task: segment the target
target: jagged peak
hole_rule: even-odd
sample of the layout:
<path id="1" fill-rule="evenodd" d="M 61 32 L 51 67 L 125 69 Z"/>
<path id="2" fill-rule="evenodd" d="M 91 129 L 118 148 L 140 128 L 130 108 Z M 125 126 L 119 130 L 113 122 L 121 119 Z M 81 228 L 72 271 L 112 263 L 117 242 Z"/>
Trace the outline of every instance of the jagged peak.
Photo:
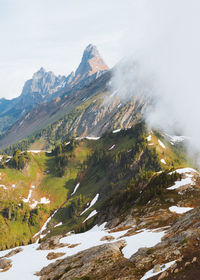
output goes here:
<path id="1" fill-rule="evenodd" d="M 89 44 L 85 49 L 83 54 L 83 58 L 86 57 L 89 59 L 95 56 L 99 56 L 100 57 L 99 51 L 98 50 L 96 46 L 92 44 Z"/>
<path id="2" fill-rule="evenodd" d="M 88 77 L 98 72 L 99 71 L 105 71 L 109 69 L 109 68 L 105 63 L 100 54 L 97 48 L 97 47 L 92 44 L 89 44 L 84 50 L 81 62 L 78 67 L 75 73 L 75 81 L 78 81 Z"/>

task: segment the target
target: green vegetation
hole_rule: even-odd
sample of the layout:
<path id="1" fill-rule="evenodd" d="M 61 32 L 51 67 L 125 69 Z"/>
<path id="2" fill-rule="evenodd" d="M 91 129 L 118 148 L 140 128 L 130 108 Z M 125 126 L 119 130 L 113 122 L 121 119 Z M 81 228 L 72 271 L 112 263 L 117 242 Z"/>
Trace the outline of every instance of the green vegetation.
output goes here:
<path id="1" fill-rule="evenodd" d="M 107 132 L 97 141 L 87 140 L 88 139 L 76 140 L 72 137 L 56 144 L 51 153 L 42 152 L 38 154 L 31 154 L 26 152 L 14 151 L 12 158 L 8 162 L 6 155 L 3 159 L 0 171 L 0 185 L 4 185 L 7 189 L 0 188 L 0 218 L 2 231 L 0 235 L 2 242 L 0 246 L 13 246 L 18 243 L 23 244 L 30 242 L 32 237 L 55 209 L 60 208 L 46 228 L 51 231 L 47 236 L 65 233 L 71 230 L 82 232 L 92 227 L 101 216 L 107 219 L 108 215 L 119 216 L 135 206 L 142 207 L 151 200 L 158 199 L 162 200 L 166 187 L 173 183 L 181 177 L 176 173 L 168 174 L 172 167 L 178 167 L 184 164 L 183 157 L 178 158 L 178 153 L 173 150 L 167 142 L 165 152 L 158 144 L 158 139 L 154 133 L 152 137 L 153 145 L 149 145 L 147 140 L 148 132 L 145 125 L 142 121 L 130 129 L 121 131 L 117 133 Z M 39 202 L 42 197 L 50 199 L 50 204 L 44 205 L 39 204 L 36 208 L 32 209 L 26 204 L 21 202 L 22 198 L 27 198 L 31 185 L 35 186 L 33 193 L 33 199 Z M 95 205 L 82 215 L 80 215 L 88 206 L 98 193 L 99 197 Z M 99 213 L 83 223 L 83 222 L 94 209 Z M 168 161 L 165 166 L 161 164 L 160 159 L 166 156 Z M 79 187 L 72 196 L 76 183 L 80 183 Z M 8 232 L 12 238 L 6 241 Z M 61 221 L 63 225 L 53 227 Z M 13 183 L 16 187 L 12 188 Z"/>
<path id="2" fill-rule="evenodd" d="M 26 245 L 24 244 L 32 243 L 32 238 L 33 234 L 39 230 L 41 226 L 41 222 L 43 221 L 43 217 L 48 215 L 48 211 L 43 205 L 39 205 L 36 209 L 31 209 L 22 201 L 18 204 L 14 201 L 11 200 L 7 201 L 1 201 L 0 204 L 0 250 L 21 245 Z"/>

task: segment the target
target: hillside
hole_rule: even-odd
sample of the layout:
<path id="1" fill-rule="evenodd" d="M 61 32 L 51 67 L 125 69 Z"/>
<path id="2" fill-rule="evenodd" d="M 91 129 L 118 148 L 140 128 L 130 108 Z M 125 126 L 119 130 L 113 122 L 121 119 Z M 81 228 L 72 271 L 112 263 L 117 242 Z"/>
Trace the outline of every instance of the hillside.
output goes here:
<path id="1" fill-rule="evenodd" d="M 97 279 L 125 279 L 140 279 L 145 272 L 151 268 L 151 257 L 154 253 L 154 263 L 166 263 L 178 258 L 170 254 L 166 255 L 166 260 L 160 258 L 159 251 L 156 246 L 161 246 L 165 250 L 166 242 L 157 245 L 163 236 L 173 241 L 167 226 L 176 226 L 182 218 L 180 214 L 186 212 L 199 205 L 199 174 L 191 168 L 182 168 L 191 164 L 186 156 L 182 142 L 176 142 L 178 138 L 166 136 L 155 131 L 149 133 L 142 121 L 131 128 L 126 130 L 116 130 L 105 134 L 100 138 L 69 138 L 64 144 L 57 144 L 51 153 L 45 152 L 22 154 L 18 152 L 11 158 L 4 157 L 2 161 L 0 189 L 1 209 L 0 215 L 1 223 L 0 239 L 1 243 L 1 249 L 32 243 L 39 239 L 40 244 L 35 244 L 22 247 L 23 251 L 2 251 L 1 256 L 10 253 L 11 262 L 2 274 L 2 280 L 8 279 L 21 269 L 19 264 L 15 267 L 15 254 L 22 262 L 26 253 L 37 258 L 40 263 L 31 266 L 31 271 L 36 270 L 42 279 L 60 279 Z M 76 265 L 76 254 L 84 263 L 88 253 L 93 259 L 88 259 L 89 267 L 83 266 L 81 270 L 73 269 Z M 183 255 L 190 241 L 181 243 L 185 236 L 182 229 L 172 234 L 183 234 L 180 240 L 178 249 Z M 23 275 L 28 279 L 33 279 L 29 265 Z M 24 156 L 28 159 L 21 168 L 19 164 Z M 60 256 L 64 260 L 56 261 L 56 270 L 53 260 Z M 145 245 L 153 249 L 136 250 Z M 102 269 L 102 256 L 105 260 L 104 273 Z M 176 250 L 176 245 L 172 243 L 171 253 Z M 77 234 L 68 236 L 69 231 Z M 139 242 L 137 247 L 133 246 L 134 242 Z M 49 261 L 45 258 L 50 252 Z M 92 243 L 87 242 L 90 235 Z M 147 262 L 143 257 L 147 254 Z M 189 240 L 191 235 L 186 235 Z M 43 267 L 49 264 L 47 268 Z"/>

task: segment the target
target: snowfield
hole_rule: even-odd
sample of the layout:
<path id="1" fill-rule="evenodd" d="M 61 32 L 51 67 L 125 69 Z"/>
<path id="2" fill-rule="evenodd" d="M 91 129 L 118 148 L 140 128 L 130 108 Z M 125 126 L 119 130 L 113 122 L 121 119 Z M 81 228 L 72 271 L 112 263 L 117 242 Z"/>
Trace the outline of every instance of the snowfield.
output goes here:
<path id="1" fill-rule="evenodd" d="M 61 243 L 76 244 L 80 244 L 74 248 L 64 247 L 53 250 L 37 250 L 39 245 L 37 243 L 21 247 L 23 251 L 9 258 L 13 261 L 11 269 L 5 272 L 1 273 L 1 280 L 21 279 L 22 280 L 35 280 L 40 278 L 33 274 L 41 270 L 45 266 L 52 262 L 55 262 L 55 260 L 47 260 L 46 256 L 50 252 L 63 252 L 67 254 L 62 257 L 63 259 L 67 256 L 71 256 L 77 253 L 86 249 L 106 243 L 112 243 L 118 240 L 122 239 L 126 241 L 127 245 L 123 248 L 122 252 L 127 259 L 141 247 L 151 247 L 155 245 L 160 242 L 164 234 L 164 231 L 158 232 L 144 229 L 143 231 L 138 233 L 133 236 L 129 236 L 123 237 L 123 235 L 127 233 L 128 230 L 119 231 L 110 233 L 105 228 L 106 223 L 104 223 L 100 226 L 96 225 L 90 230 L 86 232 L 78 234 L 72 234 L 65 237 L 60 240 Z M 108 235 L 112 236 L 116 239 L 111 242 L 105 240 L 101 242 L 101 238 Z M 0 252 L 0 257 L 4 256 L 7 253 L 13 249 L 8 250 Z M 41 230 L 38 234 L 44 230 L 47 224 L 52 217 L 56 212 L 50 217 Z"/>
<path id="2" fill-rule="evenodd" d="M 174 185 L 166 189 L 170 190 L 174 190 L 186 185 L 191 184 L 189 185 L 194 185 L 194 183 L 192 179 L 190 178 L 187 178 L 183 179 L 179 180 L 181 181 L 176 181 Z"/>
<path id="3" fill-rule="evenodd" d="M 174 171 L 169 173 L 170 175 L 174 173 L 175 172 L 177 172 L 179 174 L 185 174 L 186 178 L 184 178 L 179 181 L 175 181 L 175 183 L 173 186 L 166 188 L 169 190 L 174 190 L 186 185 L 193 185 L 191 186 L 195 185 L 195 184 L 193 180 L 193 176 L 195 176 L 191 173 L 198 173 L 197 171 L 191 168 L 181 168 L 183 169 L 178 169 Z"/>

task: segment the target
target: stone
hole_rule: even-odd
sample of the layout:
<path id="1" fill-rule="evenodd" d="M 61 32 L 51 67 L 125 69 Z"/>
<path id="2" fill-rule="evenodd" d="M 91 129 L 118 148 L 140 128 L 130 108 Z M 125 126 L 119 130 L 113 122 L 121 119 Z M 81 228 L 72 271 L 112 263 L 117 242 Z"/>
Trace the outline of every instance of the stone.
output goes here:
<path id="1" fill-rule="evenodd" d="M 60 252 L 57 253 L 51 252 L 49 254 L 48 252 L 47 259 L 50 260 L 55 259 L 61 257 L 65 255 L 65 253 L 60 253 L 62 252 L 58 253 Z"/>
<path id="2" fill-rule="evenodd" d="M 105 270 L 107 274 L 114 272 L 109 269 L 118 261 L 119 266 L 123 261 L 127 261 L 121 252 L 121 249 L 126 245 L 125 241 L 120 240 L 114 243 L 108 243 L 93 247 L 89 249 L 80 252 L 72 256 L 70 256 L 60 260 L 56 260 L 54 263 L 50 263 L 48 266 L 44 267 L 41 271 L 36 273 L 36 275 L 41 277 L 40 280 L 50 280 L 57 279 L 57 277 L 68 280 L 84 277 L 86 275 L 92 275 L 95 280 L 96 275 L 101 274 L 105 276 Z M 120 273 L 120 267 L 118 271 L 114 273 Z M 127 279 L 132 279 L 131 277 Z"/>
<path id="3" fill-rule="evenodd" d="M 159 276 L 158 280 L 164 279 L 164 278 L 168 276 L 168 272 L 166 271 L 165 271 Z"/>
<path id="4" fill-rule="evenodd" d="M 192 259 L 192 263 L 197 262 L 197 257 L 195 257 Z"/>
<path id="5" fill-rule="evenodd" d="M 18 248 L 16 249 L 15 249 L 11 251 L 3 257 L 7 258 L 11 257 L 20 252 L 24 250 L 22 248 Z"/>
<path id="6" fill-rule="evenodd" d="M 161 271 L 161 268 L 159 264 L 156 264 L 153 269 L 153 273 L 156 273 Z"/>
<path id="7" fill-rule="evenodd" d="M 4 270 L 8 270 L 12 265 L 12 261 L 8 259 L 4 258 L 3 258 L 1 259 L 0 260 L 0 269 Z"/>
<path id="8" fill-rule="evenodd" d="M 100 241 L 113 241 L 115 238 L 112 236 L 105 236 L 101 238 Z"/>
<path id="9" fill-rule="evenodd" d="M 185 268 L 186 267 L 190 265 L 190 262 L 186 262 L 185 264 Z"/>
<path id="10" fill-rule="evenodd" d="M 177 256 L 181 254 L 179 250 L 175 250 L 174 252 L 173 250 L 173 254 Z"/>
<path id="11" fill-rule="evenodd" d="M 60 236 L 53 236 L 42 242 L 38 248 L 36 249 L 39 250 L 48 250 L 64 247 L 69 245 L 70 244 L 66 244 L 60 243 L 60 239 L 62 238 L 61 234 Z"/>

